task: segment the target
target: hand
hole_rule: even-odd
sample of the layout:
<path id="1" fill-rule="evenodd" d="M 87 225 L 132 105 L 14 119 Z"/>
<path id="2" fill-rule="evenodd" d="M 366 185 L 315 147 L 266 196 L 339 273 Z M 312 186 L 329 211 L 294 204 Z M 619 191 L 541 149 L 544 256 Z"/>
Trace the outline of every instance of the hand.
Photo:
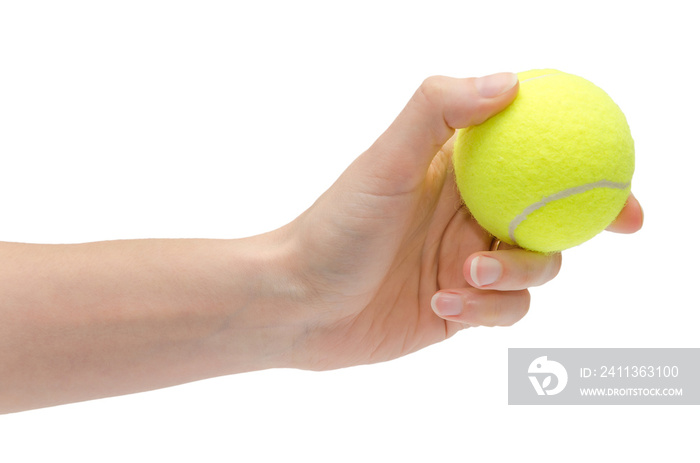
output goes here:
<path id="1" fill-rule="evenodd" d="M 561 255 L 547 256 L 518 249 L 487 252 L 491 239 L 464 210 L 450 170 L 454 129 L 480 123 L 507 106 L 517 93 L 517 81 L 511 73 L 479 79 L 428 78 L 388 130 L 339 179 L 309 210 L 287 226 L 270 233 L 237 240 L 132 240 L 63 245 L 0 243 L 0 292 L 4 297 L 0 310 L 0 370 L 6 373 L 0 383 L 0 413 L 148 390 L 221 375 L 277 367 L 327 369 L 393 359 L 444 339 L 469 326 L 511 325 L 524 316 L 529 307 L 528 287 L 542 284 L 558 274 Z M 632 196 L 611 229 L 630 233 L 642 227 L 640 204 Z"/>
<path id="2" fill-rule="evenodd" d="M 516 249 L 488 252 L 491 238 L 464 209 L 451 172 L 452 138 L 456 129 L 478 124 L 505 108 L 516 97 L 518 86 L 516 75 L 504 73 L 477 79 L 429 78 L 424 82 L 388 130 L 344 172 L 334 185 L 307 211 L 281 231 L 297 248 L 295 272 L 309 296 L 299 320 L 305 320 L 304 334 L 296 341 L 293 366 L 309 369 L 329 369 L 396 358 L 452 336 L 461 329 L 473 326 L 512 325 L 528 312 L 529 296 L 527 288 L 545 283 L 559 273 L 561 254 L 547 255 Z M 612 227 L 612 231 L 633 232 L 641 228 L 641 208 L 633 196 Z"/>

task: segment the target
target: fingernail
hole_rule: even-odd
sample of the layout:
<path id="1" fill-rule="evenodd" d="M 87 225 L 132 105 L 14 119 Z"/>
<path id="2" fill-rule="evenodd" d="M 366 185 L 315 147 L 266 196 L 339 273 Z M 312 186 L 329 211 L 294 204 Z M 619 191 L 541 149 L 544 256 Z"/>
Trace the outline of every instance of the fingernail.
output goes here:
<path id="1" fill-rule="evenodd" d="M 431 301 L 431 305 L 436 314 L 442 317 L 460 315 L 462 311 L 463 301 L 461 295 L 447 292 L 441 292 L 434 295 Z"/>
<path id="2" fill-rule="evenodd" d="M 474 83 L 475 87 L 481 96 L 485 98 L 494 98 L 506 92 L 515 86 L 518 81 L 517 74 L 505 72 L 506 73 L 499 73 L 477 78 Z"/>
<path id="3" fill-rule="evenodd" d="M 503 269 L 501 263 L 496 259 L 485 256 L 478 256 L 471 261 L 470 274 L 471 278 L 476 285 L 480 287 L 486 286 L 494 283 L 501 277 Z"/>

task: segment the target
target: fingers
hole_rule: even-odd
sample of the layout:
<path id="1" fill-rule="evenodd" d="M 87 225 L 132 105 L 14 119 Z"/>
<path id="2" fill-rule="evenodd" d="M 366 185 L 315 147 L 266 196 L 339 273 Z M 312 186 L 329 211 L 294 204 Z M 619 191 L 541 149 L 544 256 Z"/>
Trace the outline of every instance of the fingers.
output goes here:
<path id="1" fill-rule="evenodd" d="M 457 129 L 481 123 L 509 105 L 517 94 L 518 83 L 517 76 L 511 73 L 502 73 L 479 78 L 459 79 L 437 76 L 426 79 L 397 118 L 365 154 L 365 168 L 381 175 L 390 180 L 382 182 L 384 187 L 405 189 L 418 184 L 422 181 L 435 155 Z"/>
<path id="2" fill-rule="evenodd" d="M 481 325 L 490 326 L 505 326 L 516 322 L 526 314 L 529 304 L 529 295 L 527 288 L 541 285 L 553 279 L 558 273 L 561 267 L 561 254 L 542 254 L 515 248 L 493 252 L 480 252 L 472 254 L 466 261 L 463 268 L 463 277 L 472 288 L 440 291 L 432 298 L 432 307 L 436 314 L 442 318 L 469 326 Z M 634 195 L 630 194 L 628 201 L 616 220 L 608 227 L 609 231 L 620 233 L 634 233 L 643 226 L 643 211 L 640 204 Z"/>
<path id="3" fill-rule="evenodd" d="M 628 234 L 637 232 L 643 226 L 643 211 L 640 204 L 633 194 L 630 194 L 627 202 L 618 216 L 607 229 L 609 231 Z"/>
<path id="4" fill-rule="evenodd" d="M 466 260 L 463 270 L 464 276 L 469 284 L 477 288 L 488 289 L 495 289 L 503 291 L 519 290 L 541 285 L 553 279 L 558 273 L 561 267 L 561 253 L 549 254 L 544 254 L 518 249 L 511 250 L 475 253 Z"/>
<path id="5" fill-rule="evenodd" d="M 436 314 L 446 320 L 459 323 L 466 326 L 510 326 L 524 317 L 529 308 L 530 296 L 527 290 L 500 292 L 502 291 L 486 291 L 473 288 L 465 288 L 461 289 L 437 292 L 432 299 L 431 304 Z"/>
<path id="6" fill-rule="evenodd" d="M 433 296 L 431 303 L 434 312 L 443 319 L 467 326 L 509 326 L 521 319 L 528 312 L 530 297 L 527 288 L 543 284 L 552 279 L 558 274 L 561 266 L 561 254 L 542 254 L 515 248 L 502 251 L 475 253 L 468 258 L 464 266 L 464 277 L 471 287 L 453 290 L 440 291 Z"/>

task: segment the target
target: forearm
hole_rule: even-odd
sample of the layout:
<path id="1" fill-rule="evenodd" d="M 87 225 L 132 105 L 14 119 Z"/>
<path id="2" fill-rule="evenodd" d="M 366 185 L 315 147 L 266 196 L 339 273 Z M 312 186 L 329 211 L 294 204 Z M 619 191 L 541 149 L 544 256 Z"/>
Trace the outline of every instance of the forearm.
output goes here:
<path id="1" fill-rule="evenodd" d="M 117 241 L 70 245 L 0 244 L 0 361 L 0 413 L 147 390 L 215 376 L 283 365 L 286 348 L 293 343 L 290 327 L 270 322 L 281 301 L 295 299 L 286 294 L 292 287 L 279 278 L 273 288 L 271 275 L 283 266 L 277 246 L 258 237 L 244 240 L 149 240 Z"/>

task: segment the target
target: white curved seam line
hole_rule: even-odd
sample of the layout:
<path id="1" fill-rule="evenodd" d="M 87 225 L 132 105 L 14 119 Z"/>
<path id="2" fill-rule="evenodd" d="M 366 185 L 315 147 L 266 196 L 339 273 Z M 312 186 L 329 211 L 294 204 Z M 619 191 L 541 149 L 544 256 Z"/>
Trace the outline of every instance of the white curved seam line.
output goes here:
<path id="1" fill-rule="evenodd" d="M 512 242 L 517 244 L 515 237 L 515 231 L 520 224 L 525 221 L 530 214 L 537 210 L 554 201 L 597 188 L 610 188 L 623 190 L 629 187 L 631 182 L 615 182 L 607 180 L 602 180 L 592 183 L 581 185 L 563 190 L 546 197 L 539 201 L 527 207 L 509 223 L 509 236 Z"/>

